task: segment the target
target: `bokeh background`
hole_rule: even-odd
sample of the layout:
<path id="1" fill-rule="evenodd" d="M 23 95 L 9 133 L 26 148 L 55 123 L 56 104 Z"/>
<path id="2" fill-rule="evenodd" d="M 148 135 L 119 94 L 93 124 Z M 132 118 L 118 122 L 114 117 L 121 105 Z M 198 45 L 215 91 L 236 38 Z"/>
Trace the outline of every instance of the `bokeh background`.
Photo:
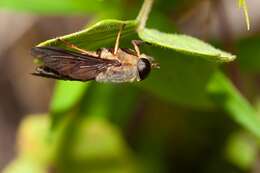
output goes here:
<path id="1" fill-rule="evenodd" d="M 217 172 L 243 172 L 260 173 L 260 157 L 258 147 L 258 140 L 232 120 L 224 110 L 218 109 L 199 108 L 177 102 L 167 100 L 139 86 L 133 84 L 117 85 L 105 85 L 94 83 L 87 84 L 88 91 L 84 93 L 77 109 L 85 118 L 73 120 L 74 124 L 69 125 L 68 129 L 75 132 L 59 143 L 59 156 L 44 156 L 51 147 L 46 146 L 42 140 L 50 128 L 50 121 L 47 117 L 54 93 L 55 81 L 36 77 L 30 75 L 34 69 L 33 59 L 30 54 L 30 49 L 39 43 L 46 40 L 78 31 L 88 24 L 97 22 L 102 19 L 135 19 L 143 2 L 138 0 L 116 0 L 98 1 L 104 5 L 91 6 L 91 1 L 86 2 L 78 0 L 75 6 L 65 7 L 62 0 L 55 2 L 46 0 L 45 6 L 34 3 L 23 1 L 1 0 L 0 5 L 0 150 L 0 172 L 7 168 L 6 173 L 12 172 L 23 172 L 57 172 L 58 168 L 63 172 L 186 172 L 210 173 Z M 247 31 L 242 10 L 238 8 L 237 1 L 213 0 L 156 0 L 147 25 L 165 32 L 178 32 L 188 34 L 210 42 L 227 51 L 239 55 L 235 62 L 221 67 L 233 83 L 260 113 L 259 91 L 260 83 L 259 77 L 260 67 L 260 40 L 259 36 L 260 28 L 260 0 L 247 0 L 251 24 L 251 30 Z M 30 155 L 30 151 L 34 162 L 30 161 L 21 154 Z M 74 109 L 63 115 L 68 117 L 76 113 Z M 108 109 L 104 107 L 112 104 L 116 105 Z M 165 56 L 169 51 L 162 49 Z M 64 94 L 64 101 L 69 98 Z M 70 120 L 65 119 L 63 124 Z"/>

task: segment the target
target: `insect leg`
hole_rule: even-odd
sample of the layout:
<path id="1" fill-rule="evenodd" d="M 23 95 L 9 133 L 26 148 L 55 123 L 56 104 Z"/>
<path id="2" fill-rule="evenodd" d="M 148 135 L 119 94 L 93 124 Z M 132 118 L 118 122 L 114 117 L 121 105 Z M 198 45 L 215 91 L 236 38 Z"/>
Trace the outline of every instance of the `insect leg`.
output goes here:
<path id="1" fill-rule="evenodd" d="M 72 49 L 74 49 L 78 51 L 83 54 L 95 56 L 96 54 L 92 52 L 88 51 L 85 50 L 78 47 L 74 44 L 64 40 L 60 38 L 59 38 L 56 40 L 61 42 L 66 46 Z"/>
<path id="2" fill-rule="evenodd" d="M 123 29 L 125 25 L 124 23 L 120 28 L 118 33 L 117 36 L 115 45 L 113 54 L 116 55 L 118 51 L 119 47 L 120 37 Z"/>
<path id="3" fill-rule="evenodd" d="M 132 42 L 132 46 L 133 45 L 138 57 L 140 57 L 141 53 L 140 52 L 139 46 L 144 43 L 143 41 L 139 40 L 132 40 L 131 44 Z"/>

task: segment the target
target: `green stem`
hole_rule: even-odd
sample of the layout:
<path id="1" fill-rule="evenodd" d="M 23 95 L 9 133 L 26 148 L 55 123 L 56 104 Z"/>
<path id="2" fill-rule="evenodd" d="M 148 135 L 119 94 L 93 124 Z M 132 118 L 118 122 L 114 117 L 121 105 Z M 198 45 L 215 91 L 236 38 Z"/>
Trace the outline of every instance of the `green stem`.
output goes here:
<path id="1" fill-rule="evenodd" d="M 152 8 L 154 0 L 144 0 L 144 2 L 137 18 L 137 20 L 139 24 L 137 30 L 139 31 L 145 28 L 146 23 L 148 19 L 149 14 Z"/>
<path id="2" fill-rule="evenodd" d="M 244 12 L 247 28 L 249 31 L 250 29 L 250 19 L 248 18 L 250 18 L 248 13 L 248 9 L 247 5 L 246 0 L 239 0 L 239 6 L 241 9 L 242 7 Z"/>

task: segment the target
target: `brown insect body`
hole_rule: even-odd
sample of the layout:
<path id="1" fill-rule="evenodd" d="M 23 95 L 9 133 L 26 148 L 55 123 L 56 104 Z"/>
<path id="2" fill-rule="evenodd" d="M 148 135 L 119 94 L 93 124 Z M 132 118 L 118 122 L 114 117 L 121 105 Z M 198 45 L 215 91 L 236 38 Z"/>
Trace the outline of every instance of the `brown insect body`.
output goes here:
<path id="1" fill-rule="evenodd" d="M 114 83 L 139 81 L 138 74 L 137 65 L 139 58 L 135 55 L 133 50 L 129 49 L 118 49 L 117 55 L 113 55 L 113 49 L 109 49 L 103 48 L 105 49 L 102 49 L 100 58 L 105 59 L 110 59 L 112 60 L 116 59 L 120 62 L 121 66 L 113 66 L 109 67 L 106 71 L 102 72 L 96 77 L 96 81 L 103 82 L 114 82 Z"/>
<path id="2" fill-rule="evenodd" d="M 33 74 L 38 76 L 51 78 L 65 80 L 73 80 L 84 81 L 95 80 L 99 82 L 108 82 L 117 83 L 138 81 L 142 80 L 146 78 L 150 72 L 151 68 L 155 65 L 152 58 L 144 54 L 140 54 L 139 45 L 142 41 L 131 41 L 134 46 L 135 50 L 129 49 L 121 49 L 118 47 L 121 30 L 120 31 L 117 38 L 115 48 L 103 48 L 96 51 L 88 51 L 81 49 L 70 43 L 66 41 L 58 39 L 58 40 L 62 41 L 65 45 L 73 49 L 77 50 L 77 52 L 63 49 L 55 47 L 36 47 L 32 48 L 32 55 L 37 58 L 42 59 L 43 65 L 36 68 L 36 70 Z"/>

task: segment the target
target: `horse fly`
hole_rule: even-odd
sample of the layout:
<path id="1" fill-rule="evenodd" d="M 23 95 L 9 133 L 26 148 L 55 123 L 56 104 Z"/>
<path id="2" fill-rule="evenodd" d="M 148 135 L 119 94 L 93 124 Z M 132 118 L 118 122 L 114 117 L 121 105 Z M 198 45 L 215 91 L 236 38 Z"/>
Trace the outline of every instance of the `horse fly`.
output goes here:
<path id="1" fill-rule="evenodd" d="M 135 50 L 127 48 L 128 49 L 119 48 L 119 43 L 120 37 L 123 27 L 121 27 L 117 35 L 116 42 L 114 48 L 102 48 L 96 51 L 88 51 L 84 50 L 69 42 L 59 38 L 56 40 L 63 43 L 67 47 L 76 51 L 66 50 L 61 48 L 48 46 L 36 47 L 32 48 L 31 52 L 33 56 L 41 61 L 42 65 L 38 66 L 33 74 L 33 75 L 50 78 L 58 79 L 63 80 L 86 81 L 95 80 L 98 82 L 105 82 L 118 83 L 140 81 L 145 79 L 153 68 L 159 68 L 158 64 L 154 62 L 153 58 L 144 54 L 141 54 L 139 47 L 143 42 L 139 40 L 133 40 L 132 44 Z"/>

